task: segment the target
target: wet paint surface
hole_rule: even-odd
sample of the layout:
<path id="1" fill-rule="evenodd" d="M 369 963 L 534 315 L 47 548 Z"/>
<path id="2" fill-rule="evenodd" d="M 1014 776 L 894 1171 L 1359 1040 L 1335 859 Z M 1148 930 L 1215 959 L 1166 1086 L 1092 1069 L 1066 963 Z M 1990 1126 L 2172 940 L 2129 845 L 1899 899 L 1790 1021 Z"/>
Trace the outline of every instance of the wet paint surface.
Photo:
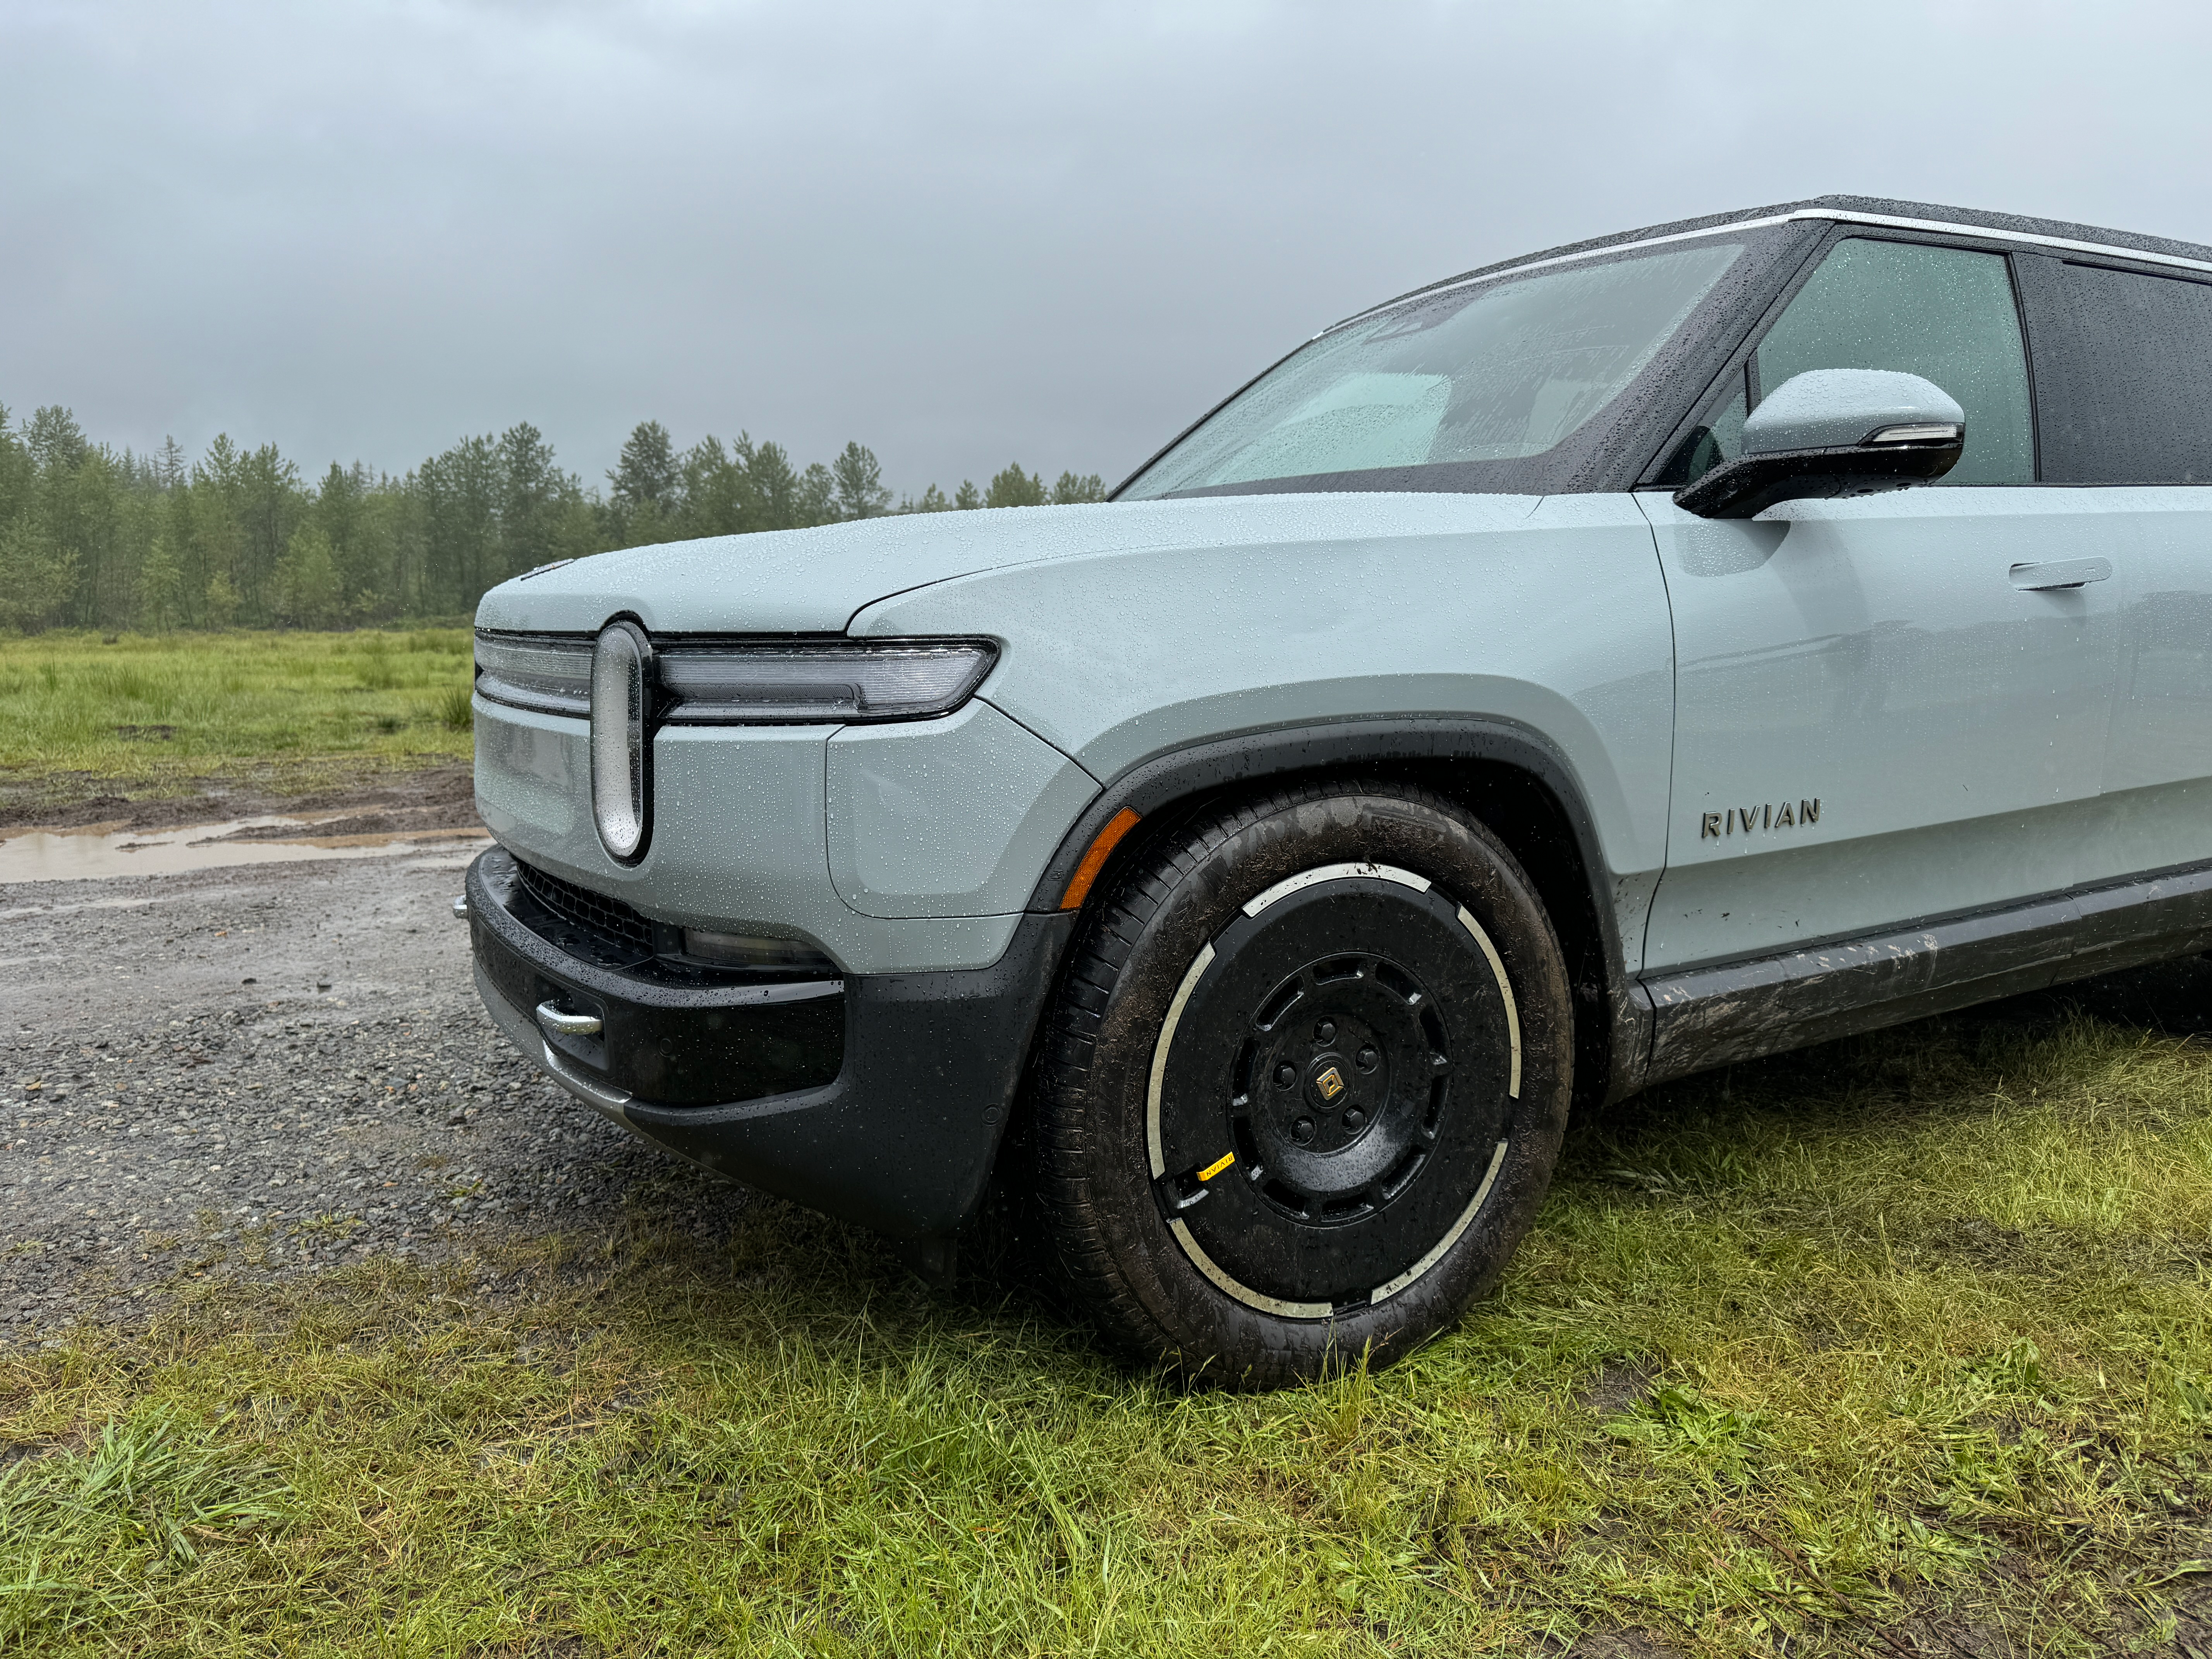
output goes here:
<path id="1" fill-rule="evenodd" d="M 338 859 L 401 858 L 406 868 L 461 867 L 490 841 L 482 829 L 424 830 L 317 836 L 316 825 L 337 822 L 342 815 L 297 816 L 278 815 L 149 831 L 128 830 L 97 824 L 61 830 L 26 830 L 0 839 L 0 884 L 170 874 L 223 867 Z"/>

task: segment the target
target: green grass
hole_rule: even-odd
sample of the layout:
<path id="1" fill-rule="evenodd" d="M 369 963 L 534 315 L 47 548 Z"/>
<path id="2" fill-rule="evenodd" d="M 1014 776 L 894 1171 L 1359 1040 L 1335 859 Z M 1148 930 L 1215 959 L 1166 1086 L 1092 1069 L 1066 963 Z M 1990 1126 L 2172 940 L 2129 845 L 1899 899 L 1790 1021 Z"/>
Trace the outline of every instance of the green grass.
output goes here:
<path id="1" fill-rule="evenodd" d="M 1541 1637 L 1638 1628 L 1692 1654 L 2169 1651 L 2173 1603 L 2212 1583 L 2212 1052 L 2146 1023 L 2021 1004 L 1680 1085 L 1571 1136 L 1567 1167 L 1501 1294 L 1398 1367 L 1268 1397 L 1184 1392 L 1105 1358 L 1044 1303 L 974 1282 L 945 1295 L 913 1286 L 859 1233 L 765 1202 L 724 1249 L 691 1243 L 680 1181 L 560 1243 L 426 1271 L 385 1261 L 270 1290 L 191 1279 L 149 1328 L 0 1362 L 0 1439 L 32 1450 L 0 1483 L 0 1650 L 76 1653 L 1247 1655 L 1529 1653 Z M 2210 976 L 2192 965 L 2156 981 L 2193 1009 Z"/>
<path id="2" fill-rule="evenodd" d="M 471 750 L 467 702 L 472 662 L 468 629 L 440 627 L 410 631 L 268 632 L 109 636 L 68 631 L 0 638 L 0 780 L 21 787 L 64 775 L 116 787 L 180 788 L 197 777 L 248 775 L 290 789 L 320 787 L 371 770 L 467 757 Z"/>

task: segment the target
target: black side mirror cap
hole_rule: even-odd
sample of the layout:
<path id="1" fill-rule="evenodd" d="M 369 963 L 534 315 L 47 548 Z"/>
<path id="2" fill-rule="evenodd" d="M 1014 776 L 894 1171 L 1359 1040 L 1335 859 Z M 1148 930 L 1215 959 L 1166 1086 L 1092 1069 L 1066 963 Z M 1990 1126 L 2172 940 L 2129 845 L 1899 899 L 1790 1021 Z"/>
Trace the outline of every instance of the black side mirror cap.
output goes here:
<path id="1" fill-rule="evenodd" d="M 1747 518 L 1784 500 L 1862 495 L 1902 489 L 1941 477 L 1956 465 L 1963 452 L 1966 421 L 1963 408 L 1937 385 L 1918 375 L 1895 370 L 1811 369 L 1790 377 L 1762 399 L 1743 422 L 1741 457 L 1715 468 L 1677 493 L 1674 501 L 1686 510 L 1709 518 Z"/>
<path id="2" fill-rule="evenodd" d="M 1937 479 L 1951 471 L 1964 453 L 1964 423 L 1928 422 L 1875 433 L 1869 441 L 1847 447 L 1779 451 L 1746 456 L 1722 464 L 1675 493 L 1674 500 L 1682 509 L 1705 518 L 1744 519 L 1787 500 L 1850 497 L 1896 490 Z"/>

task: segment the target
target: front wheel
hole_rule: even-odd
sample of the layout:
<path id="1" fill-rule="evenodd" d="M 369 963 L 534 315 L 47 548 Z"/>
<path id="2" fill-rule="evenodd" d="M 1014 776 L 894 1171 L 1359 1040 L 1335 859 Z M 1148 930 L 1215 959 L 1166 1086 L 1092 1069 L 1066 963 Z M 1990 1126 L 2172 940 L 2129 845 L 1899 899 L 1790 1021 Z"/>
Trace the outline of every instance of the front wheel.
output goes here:
<path id="1" fill-rule="evenodd" d="M 1534 890 L 1511 854 L 1479 824 L 1443 800 L 1413 789 L 1340 784 L 1290 790 L 1216 814 L 1151 848 L 1085 927 L 1055 1008 L 1036 1117 L 1045 1199 L 1061 1262 L 1107 1331 L 1143 1357 L 1234 1386 L 1264 1387 L 1313 1377 L 1365 1356 L 1385 1364 L 1444 1328 L 1495 1280 L 1534 1218 L 1556 1160 L 1571 1085 L 1571 1011 L 1560 950 Z"/>

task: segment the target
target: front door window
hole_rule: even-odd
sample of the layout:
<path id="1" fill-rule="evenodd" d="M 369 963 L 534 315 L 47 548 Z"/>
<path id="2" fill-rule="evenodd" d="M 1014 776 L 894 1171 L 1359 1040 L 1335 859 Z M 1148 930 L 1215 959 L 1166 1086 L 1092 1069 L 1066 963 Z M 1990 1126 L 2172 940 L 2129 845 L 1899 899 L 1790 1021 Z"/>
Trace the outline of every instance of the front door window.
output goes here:
<path id="1" fill-rule="evenodd" d="M 1723 388 L 1705 423 L 1683 445 L 1664 481 L 1680 485 L 1741 453 L 1741 432 L 1747 410 L 1795 375 L 1814 369 L 1857 368 L 1906 372 L 1930 380 L 1959 402 L 1966 414 L 1966 452 L 1942 483 L 1952 486 L 2028 483 L 2035 477 L 2034 440 L 2027 358 L 2008 264 L 2002 254 L 1851 237 L 1837 244 L 1779 317 L 1747 364 L 1745 382 Z"/>

